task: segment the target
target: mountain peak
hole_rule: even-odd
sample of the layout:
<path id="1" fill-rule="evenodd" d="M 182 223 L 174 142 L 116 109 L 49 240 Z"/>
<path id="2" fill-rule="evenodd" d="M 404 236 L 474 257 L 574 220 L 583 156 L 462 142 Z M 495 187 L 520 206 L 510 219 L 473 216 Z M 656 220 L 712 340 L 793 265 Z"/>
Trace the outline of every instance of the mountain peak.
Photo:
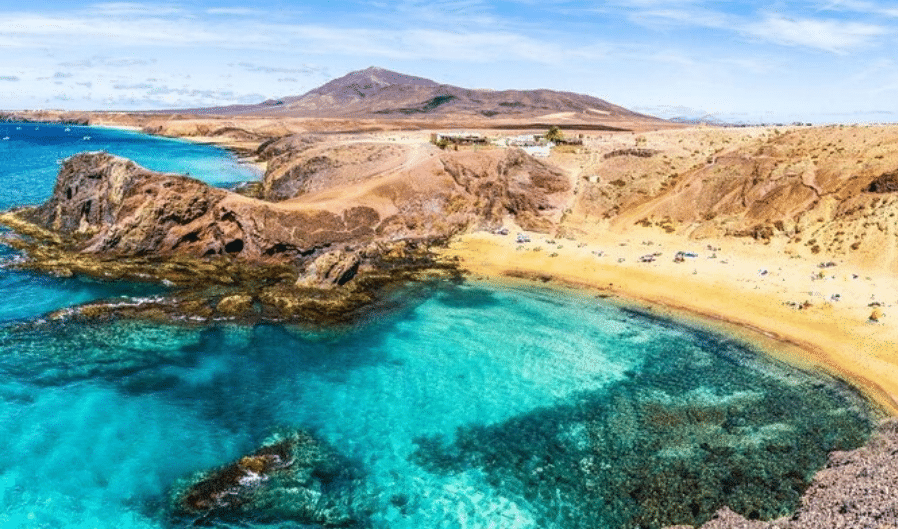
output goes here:
<path id="1" fill-rule="evenodd" d="M 553 120 L 566 119 L 594 121 L 605 121 L 617 119 L 655 119 L 640 115 L 592 96 L 547 90 L 504 90 L 500 91 L 468 89 L 441 83 L 425 78 L 405 74 L 375 66 L 350 72 L 300 96 L 283 98 L 277 108 L 278 113 L 290 113 L 309 116 L 344 116 L 391 117 L 435 115 L 446 116 L 470 116 L 480 118 L 503 117 L 516 119 L 551 116 Z"/>
<path id="2" fill-rule="evenodd" d="M 318 95 L 338 95 L 345 96 L 366 97 L 383 88 L 397 85 L 404 86 L 427 87 L 439 86 L 439 83 L 424 78 L 404 74 L 374 66 L 361 70 L 354 71 L 334 80 L 308 93 Z"/>

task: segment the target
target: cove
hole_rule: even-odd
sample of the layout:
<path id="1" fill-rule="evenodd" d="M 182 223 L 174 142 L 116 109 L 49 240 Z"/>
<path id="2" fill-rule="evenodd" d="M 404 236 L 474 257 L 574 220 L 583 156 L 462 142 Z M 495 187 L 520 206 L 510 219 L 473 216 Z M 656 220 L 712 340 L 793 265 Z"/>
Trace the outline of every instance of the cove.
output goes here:
<path id="1" fill-rule="evenodd" d="M 559 296 L 556 291 L 435 283 L 396 291 L 392 307 L 351 328 L 313 331 L 271 325 L 191 328 L 130 322 L 88 326 L 52 323 L 7 325 L 0 336 L 0 424 L 11 442 L 0 458 L 3 526 L 163 527 L 180 526 L 169 514 L 171 487 L 193 473 L 229 463 L 250 452 L 276 429 L 304 429 L 328 444 L 357 470 L 348 506 L 358 527 L 661 527 L 672 523 L 700 523 L 725 504 L 752 518 L 773 518 L 793 510 L 804 487 L 831 450 L 851 449 L 866 441 L 872 418 L 863 401 L 841 385 L 791 369 L 726 338 L 621 309 L 589 297 Z M 306 501 L 286 495 L 281 501 Z"/>
<path id="2" fill-rule="evenodd" d="M 702 522 L 724 504 L 751 518 L 773 518 L 794 510 L 803 489 L 831 450 L 853 449 L 867 441 L 875 415 L 853 391 L 834 380 L 791 368 L 725 336 L 623 309 L 592 297 L 537 288 L 500 287 L 483 283 L 438 281 L 402 287 L 354 326 L 308 329 L 276 325 L 164 325 L 133 321 L 80 323 L 46 318 L 48 312 L 97 298 L 135 300 L 156 294 L 158 287 L 29 274 L 0 269 L 0 431 L 4 432 L 0 461 L 0 527 L 150 528 L 187 527 L 195 521 L 172 515 L 175 490 L 197 473 L 227 465 L 254 451 L 275 432 L 301 430 L 332 450 L 351 472 L 330 482 L 355 527 L 637 528 Z M 0 146 L 0 208 L 41 202 L 51 193 L 59 159 L 83 150 L 105 149 L 157 170 L 183 172 L 222 185 L 255 177 L 225 152 L 213 148 L 112 130 L 29 124 L 0 124 L 0 133 L 11 137 Z M 307 518 L 278 519 L 270 514 L 311 499 L 286 490 L 268 509 L 201 523 L 223 527 L 321 527 Z M 3 248 L 0 260 L 10 262 L 19 256 Z"/>

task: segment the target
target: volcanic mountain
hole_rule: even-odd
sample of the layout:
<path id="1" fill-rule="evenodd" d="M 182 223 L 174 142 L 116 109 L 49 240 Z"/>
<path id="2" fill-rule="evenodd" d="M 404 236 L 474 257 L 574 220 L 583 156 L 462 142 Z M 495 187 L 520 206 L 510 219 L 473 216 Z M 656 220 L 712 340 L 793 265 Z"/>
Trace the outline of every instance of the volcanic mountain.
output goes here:
<path id="1" fill-rule="evenodd" d="M 507 90 L 467 89 L 371 66 L 364 70 L 352 72 L 301 95 L 266 101 L 258 105 L 213 109 L 217 112 L 300 117 L 378 118 L 383 119 L 410 118 L 511 118 L 537 119 L 544 116 L 554 122 L 583 121 L 661 120 L 636 113 L 598 98 L 587 95 L 549 90 Z"/>

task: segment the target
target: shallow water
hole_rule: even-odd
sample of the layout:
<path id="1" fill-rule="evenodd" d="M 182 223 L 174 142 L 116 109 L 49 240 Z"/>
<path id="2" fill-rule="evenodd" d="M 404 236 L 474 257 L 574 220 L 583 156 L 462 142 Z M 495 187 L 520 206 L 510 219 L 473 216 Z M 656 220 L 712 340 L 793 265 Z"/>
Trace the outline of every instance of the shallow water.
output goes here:
<path id="1" fill-rule="evenodd" d="M 0 432 L 5 432 L 0 458 L 0 527 L 164 528 L 183 525 L 171 515 L 168 500 L 175 483 L 193 473 L 226 464 L 250 452 L 279 427 L 309 430 L 360 470 L 351 498 L 360 526 L 383 528 L 459 527 L 482 528 L 650 527 L 704 519 L 725 503 L 753 517 L 773 518 L 794 508 L 802 488 L 830 450 L 856 447 L 870 435 L 869 411 L 855 395 L 841 386 L 778 365 L 730 340 L 606 304 L 602 300 L 547 290 L 498 288 L 482 284 L 428 283 L 395 291 L 390 306 L 351 328 L 306 330 L 270 325 L 190 328 L 125 322 L 86 325 L 40 320 L 41 313 L 66 303 L 113 295 L 135 295 L 135 286 L 59 280 L 0 271 L 0 281 L 15 292 L 0 304 Z M 35 304 L 26 308 L 17 301 L 34 289 Z M 305 527 L 287 520 L 275 527 Z"/>

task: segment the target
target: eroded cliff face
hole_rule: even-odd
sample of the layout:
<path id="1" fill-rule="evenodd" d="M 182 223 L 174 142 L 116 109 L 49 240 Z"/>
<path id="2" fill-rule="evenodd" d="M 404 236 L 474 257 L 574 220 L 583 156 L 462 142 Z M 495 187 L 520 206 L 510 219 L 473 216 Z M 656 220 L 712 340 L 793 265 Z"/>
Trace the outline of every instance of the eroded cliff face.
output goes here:
<path id="1" fill-rule="evenodd" d="M 371 208 L 350 207 L 338 214 L 324 211 L 284 211 L 266 203 L 237 195 L 185 176 L 148 171 L 131 161 L 104 153 L 83 153 L 66 160 L 61 170 L 51 199 L 28 214 L 30 220 L 69 239 L 77 251 L 88 253 L 126 256 L 165 255 L 184 255 L 194 257 L 229 256 L 249 261 L 272 260 L 289 260 L 314 253 L 322 248 L 343 243 L 361 245 L 370 242 L 380 218 Z"/>

